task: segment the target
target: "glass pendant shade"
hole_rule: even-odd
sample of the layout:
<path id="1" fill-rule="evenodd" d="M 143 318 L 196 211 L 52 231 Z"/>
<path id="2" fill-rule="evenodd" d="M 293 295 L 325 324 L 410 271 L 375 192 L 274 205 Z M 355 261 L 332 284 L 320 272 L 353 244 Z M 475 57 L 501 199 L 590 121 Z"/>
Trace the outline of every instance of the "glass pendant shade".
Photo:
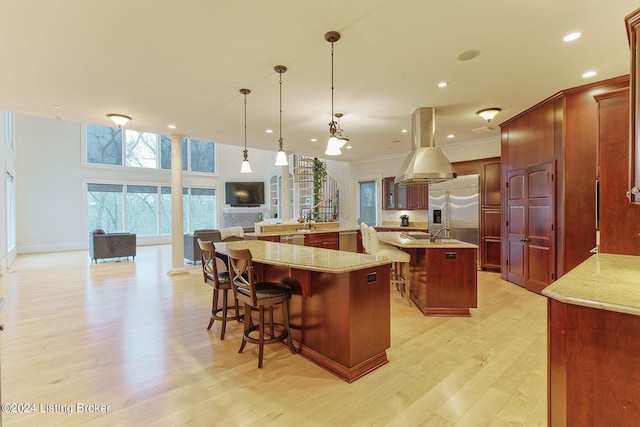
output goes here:
<path id="1" fill-rule="evenodd" d="M 243 173 L 252 173 L 252 170 L 249 162 L 248 159 L 246 159 L 242 161 L 241 169 L 240 172 Z"/>
<path id="2" fill-rule="evenodd" d="M 341 149 L 341 141 L 335 136 L 331 136 L 328 141 L 327 147 L 324 154 L 327 155 L 333 156 L 342 154 Z"/>
<path id="3" fill-rule="evenodd" d="M 280 149 L 277 153 L 277 155 L 275 163 L 276 166 L 286 166 L 288 165 L 288 161 L 287 156 L 284 150 Z"/>

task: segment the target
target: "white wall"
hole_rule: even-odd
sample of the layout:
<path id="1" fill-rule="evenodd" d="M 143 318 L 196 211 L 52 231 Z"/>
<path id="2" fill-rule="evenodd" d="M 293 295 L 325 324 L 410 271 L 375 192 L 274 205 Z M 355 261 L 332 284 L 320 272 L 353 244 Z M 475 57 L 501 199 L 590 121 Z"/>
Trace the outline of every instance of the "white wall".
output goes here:
<path id="1" fill-rule="evenodd" d="M 129 182 L 170 186 L 170 171 L 83 165 L 83 124 L 26 115 L 16 114 L 16 129 L 17 239 L 18 253 L 84 249 L 88 248 L 85 183 L 89 181 L 108 182 Z M 261 150 L 249 149 L 249 157 L 253 171 L 251 175 L 239 174 L 243 148 L 217 144 L 218 175 L 183 173 L 183 185 L 189 187 L 199 186 L 217 189 L 219 207 L 224 208 L 224 182 L 232 180 L 243 181 L 267 181 L 269 170 L 274 169 L 275 153 Z M 138 237 L 138 244 L 170 243 L 170 236 Z M 221 208 L 219 210 L 218 225 L 222 224 Z"/>

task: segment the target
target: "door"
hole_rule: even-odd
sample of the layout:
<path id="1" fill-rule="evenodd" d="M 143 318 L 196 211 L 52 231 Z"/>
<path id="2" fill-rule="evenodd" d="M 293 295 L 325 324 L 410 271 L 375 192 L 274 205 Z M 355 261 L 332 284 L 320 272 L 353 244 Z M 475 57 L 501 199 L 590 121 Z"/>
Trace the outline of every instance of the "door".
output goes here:
<path id="1" fill-rule="evenodd" d="M 538 293 L 555 280 L 555 235 L 554 224 L 555 218 L 554 207 L 555 193 L 552 162 L 509 172 L 507 176 L 507 211 L 508 215 L 507 224 L 507 280 Z"/>

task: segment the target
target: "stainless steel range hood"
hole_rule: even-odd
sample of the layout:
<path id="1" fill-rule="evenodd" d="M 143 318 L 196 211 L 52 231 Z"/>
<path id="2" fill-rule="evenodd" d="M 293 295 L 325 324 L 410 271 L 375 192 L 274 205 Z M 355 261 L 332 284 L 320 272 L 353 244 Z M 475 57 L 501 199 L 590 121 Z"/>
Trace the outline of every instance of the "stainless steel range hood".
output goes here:
<path id="1" fill-rule="evenodd" d="M 457 175 L 451 164 L 442 151 L 440 147 L 435 147 L 435 108 L 423 107 L 415 110 L 412 116 L 412 126 L 413 150 L 405 160 L 399 172 L 394 179 L 395 183 L 409 184 L 416 183 L 435 183 L 455 179 Z"/>

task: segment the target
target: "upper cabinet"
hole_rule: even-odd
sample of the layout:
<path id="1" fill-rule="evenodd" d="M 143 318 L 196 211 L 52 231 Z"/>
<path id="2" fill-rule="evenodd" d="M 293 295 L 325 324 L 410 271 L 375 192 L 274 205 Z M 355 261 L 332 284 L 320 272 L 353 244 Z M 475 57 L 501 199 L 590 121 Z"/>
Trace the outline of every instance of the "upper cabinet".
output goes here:
<path id="1" fill-rule="evenodd" d="M 631 101 L 630 106 L 630 163 L 628 191 L 627 196 L 632 203 L 640 203 L 640 136 L 638 132 L 640 117 L 640 95 L 637 90 L 640 84 L 640 75 L 639 71 L 640 65 L 640 43 L 637 41 L 640 33 L 640 8 L 626 16 L 625 20 L 631 53 L 630 88 Z"/>
<path id="2" fill-rule="evenodd" d="M 383 209 L 388 210 L 416 210 L 428 208 L 428 184 L 415 184 L 411 185 L 401 184 L 394 184 L 394 177 L 386 177 L 383 181 Z"/>

